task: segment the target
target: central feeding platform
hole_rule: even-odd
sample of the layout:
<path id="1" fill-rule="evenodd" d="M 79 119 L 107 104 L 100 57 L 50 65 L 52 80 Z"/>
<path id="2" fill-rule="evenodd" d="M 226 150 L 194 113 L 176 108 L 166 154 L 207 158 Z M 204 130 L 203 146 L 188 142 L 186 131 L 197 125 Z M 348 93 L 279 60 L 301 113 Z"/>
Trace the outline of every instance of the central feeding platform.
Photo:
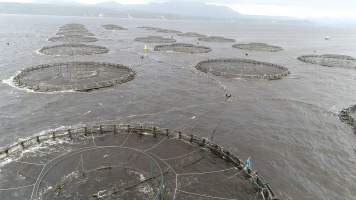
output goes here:
<path id="1" fill-rule="evenodd" d="M 205 139 L 192 135 L 187 135 L 177 131 L 139 125 L 132 125 L 115 124 L 111 125 L 93 125 L 66 129 L 62 128 L 29 138 L 0 151 L 0 199 L 5 200 L 59 200 L 68 199 L 109 200 L 127 199 L 146 200 L 158 200 L 235 199 L 244 199 L 271 200 L 275 198 L 270 186 L 252 169 L 241 160 L 226 149 Z"/>
<path id="2" fill-rule="evenodd" d="M 219 36 L 211 36 L 207 37 L 203 37 L 198 39 L 200 41 L 207 42 L 211 42 L 224 43 L 235 42 L 235 40 L 233 39 L 223 37 Z"/>
<path id="3" fill-rule="evenodd" d="M 352 68 L 356 68 L 356 59 L 350 56 L 333 54 L 325 54 L 323 55 L 305 55 L 298 57 L 298 61 L 299 60 L 306 63 L 317 64 L 322 66 L 333 67 L 339 67 Z"/>
<path id="4" fill-rule="evenodd" d="M 67 90 L 80 91 L 89 91 L 97 89 L 110 87 L 115 85 L 124 83 L 133 80 L 135 76 L 135 72 L 127 67 L 119 64 L 115 64 L 91 62 L 69 62 L 65 63 L 47 64 L 28 68 L 19 73 L 14 79 L 14 82 L 18 87 L 25 88 L 40 92 L 69 91 Z"/>
<path id="5" fill-rule="evenodd" d="M 109 49 L 105 47 L 93 45 L 89 45 L 76 43 L 72 43 L 70 44 L 64 44 L 52 46 L 44 47 L 39 50 L 39 52 L 46 55 L 63 56 L 67 56 L 86 55 L 101 54 L 108 53 Z"/>
<path id="6" fill-rule="evenodd" d="M 203 72 L 213 74 L 217 76 L 222 76 L 226 78 L 244 78 L 261 79 L 274 80 L 283 78 L 289 74 L 289 70 L 285 67 L 278 65 L 273 64 L 259 61 L 247 59 L 237 59 L 234 58 L 230 59 L 215 59 L 203 61 L 197 64 L 195 68 Z"/>
<path id="7" fill-rule="evenodd" d="M 72 43 L 89 42 L 94 42 L 98 41 L 98 39 L 94 37 L 81 36 L 75 35 L 71 35 L 73 36 L 62 36 L 49 38 L 48 40 L 52 42 L 59 42 Z"/>
<path id="8" fill-rule="evenodd" d="M 233 47 L 236 48 L 246 50 L 263 51 L 274 52 L 281 51 L 284 49 L 282 48 L 277 46 L 271 45 L 264 43 L 240 43 L 238 44 L 234 44 Z"/>
<path id="9" fill-rule="evenodd" d="M 175 43 L 176 41 L 175 39 L 171 38 L 167 38 L 159 36 L 150 36 L 146 37 L 141 37 L 135 38 L 136 43 L 137 42 L 148 43 Z"/>
<path id="10" fill-rule="evenodd" d="M 112 24 L 106 24 L 101 26 L 103 27 L 103 28 L 107 30 L 114 30 L 112 31 L 119 30 L 129 30 L 125 28 L 118 25 Z"/>
<path id="11" fill-rule="evenodd" d="M 169 52 L 169 51 L 185 53 L 189 53 L 193 54 L 196 53 L 207 53 L 211 51 L 212 50 L 208 47 L 202 46 L 196 46 L 192 44 L 178 43 L 174 43 L 176 44 L 163 45 L 159 45 L 155 46 L 154 50 L 157 51 L 164 51 Z"/>

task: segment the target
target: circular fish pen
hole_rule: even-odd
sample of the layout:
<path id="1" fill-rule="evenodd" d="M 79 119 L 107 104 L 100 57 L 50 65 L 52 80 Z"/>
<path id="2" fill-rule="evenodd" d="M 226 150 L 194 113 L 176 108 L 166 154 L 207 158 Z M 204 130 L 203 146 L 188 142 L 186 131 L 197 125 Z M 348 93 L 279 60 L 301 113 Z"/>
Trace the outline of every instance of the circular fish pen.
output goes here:
<path id="1" fill-rule="evenodd" d="M 59 26 L 59 31 L 76 31 L 74 30 L 81 31 L 87 31 L 87 30 L 84 25 L 80 24 L 66 24 L 68 25 L 64 25 L 60 27 Z"/>
<path id="2" fill-rule="evenodd" d="M 93 37 L 79 36 L 74 35 L 72 36 L 66 36 L 52 37 L 48 39 L 48 40 L 52 42 L 56 42 L 73 43 L 90 42 L 97 42 L 98 40 L 97 38 Z"/>
<path id="3" fill-rule="evenodd" d="M 356 116 L 356 105 L 352 106 L 348 108 L 343 109 L 339 114 L 339 117 L 341 121 L 345 123 L 351 125 L 356 131 L 356 124 L 355 120 Z"/>
<path id="4" fill-rule="evenodd" d="M 254 60 L 246 59 L 237 59 L 231 58 L 233 59 L 215 59 L 203 61 L 199 63 L 195 66 L 196 69 L 205 73 L 210 73 L 216 76 L 222 76 L 226 78 L 240 78 L 259 79 L 263 79 L 272 80 L 281 79 L 286 76 L 290 73 L 287 68 L 282 66 L 264 62 Z"/>
<path id="5" fill-rule="evenodd" d="M 200 41 L 207 42 L 211 42 L 224 43 L 235 42 L 235 40 L 233 39 L 223 37 L 217 36 L 211 36 L 207 37 L 203 37 L 198 39 Z"/>
<path id="6" fill-rule="evenodd" d="M 157 30 L 157 32 L 162 33 L 172 33 L 176 34 L 183 33 L 180 31 L 169 29 L 163 29 L 159 28 L 155 30 Z"/>
<path id="7" fill-rule="evenodd" d="M 199 38 L 208 37 L 205 35 L 194 32 L 188 32 L 184 33 L 179 33 L 176 35 L 183 37 L 197 37 Z"/>
<path id="8" fill-rule="evenodd" d="M 64 44 L 44 47 L 39 50 L 39 52 L 46 55 L 59 56 L 67 56 L 86 55 L 101 54 L 108 53 L 109 49 L 105 47 L 93 45 L 70 43 L 72 44 Z"/>
<path id="9" fill-rule="evenodd" d="M 306 63 L 315 64 L 323 66 L 332 67 L 337 67 L 352 68 L 356 68 L 356 59 L 350 56 L 333 54 L 325 54 L 323 55 L 305 55 L 298 57 L 298 61 L 299 60 Z"/>
<path id="10" fill-rule="evenodd" d="M 129 30 L 125 28 L 118 25 L 112 24 L 106 24 L 101 26 L 106 30 L 116 31 L 119 30 Z"/>
<path id="11" fill-rule="evenodd" d="M 5 200 L 47 200 L 80 199 L 96 200 L 101 199 L 150 199 L 155 200 L 164 199 L 168 200 L 205 199 L 241 199 L 274 200 L 275 196 L 268 183 L 249 166 L 228 150 L 203 138 L 192 135 L 187 135 L 182 132 L 131 124 L 109 124 L 57 129 L 24 140 L 0 151 L 0 173 L 1 177 L 0 186 L 0 199 Z"/>
<path id="12" fill-rule="evenodd" d="M 66 24 L 61 26 L 60 28 L 64 28 L 62 29 L 66 28 L 70 29 L 81 28 L 85 28 L 85 25 L 77 23 L 69 23 L 71 24 Z"/>
<path id="13" fill-rule="evenodd" d="M 233 47 L 236 48 L 246 50 L 261 51 L 274 52 L 281 51 L 284 49 L 278 46 L 271 45 L 264 43 L 240 43 L 238 44 L 234 44 Z"/>
<path id="14" fill-rule="evenodd" d="M 94 34 L 89 32 L 86 30 L 69 30 L 67 31 L 60 31 L 56 33 L 56 35 L 61 36 L 94 36 Z"/>
<path id="15" fill-rule="evenodd" d="M 159 45 L 155 46 L 154 50 L 156 51 L 160 51 L 171 52 L 169 51 L 184 53 L 188 53 L 192 54 L 199 53 L 207 53 L 211 51 L 212 50 L 208 47 L 202 46 L 196 46 L 192 44 L 178 43 L 174 43 L 176 44 L 163 45 Z"/>
<path id="16" fill-rule="evenodd" d="M 160 28 L 147 26 L 140 26 L 136 28 L 148 30 L 151 31 L 155 31 L 160 30 Z"/>
<path id="17" fill-rule="evenodd" d="M 159 36 L 150 36 L 146 37 L 139 37 L 135 38 L 136 43 L 137 42 L 148 43 L 175 43 L 176 41 L 175 39 L 171 38 L 166 38 Z"/>
<path id="18" fill-rule="evenodd" d="M 88 29 L 87 29 L 84 27 L 76 27 L 78 28 L 72 27 L 62 27 L 60 28 L 59 28 L 58 32 L 69 32 L 73 31 L 82 32 L 89 32 Z"/>
<path id="19" fill-rule="evenodd" d="M 110 87 L 130 81 L 134 79 L 136 74 L 133 70 L 123 65 L 106 63 L 88 62 L 68 62 L 64 63 L 46 64 L 25 69 L 12 79 L 17 87 L 33 90 L 39 92 L 75 91 L 90 91 L 98 89 Z"/>

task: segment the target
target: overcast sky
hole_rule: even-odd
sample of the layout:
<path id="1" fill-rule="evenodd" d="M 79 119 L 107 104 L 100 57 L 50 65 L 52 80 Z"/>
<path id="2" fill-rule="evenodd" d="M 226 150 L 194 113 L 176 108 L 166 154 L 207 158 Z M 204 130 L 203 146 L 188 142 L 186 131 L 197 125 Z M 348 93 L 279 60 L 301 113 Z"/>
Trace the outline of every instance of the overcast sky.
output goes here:
<path id="1" fill-rule="evenodd" d="M 204 0 L 191 0 L 188 2 L 207 2 L 222 5 L 226 5 L 243 14 L 278 16 L 288 16 L 302 18 L 318 18 L 349 19 L 356 20 L 356 0 Z M 0 2 L 31 2 L 50 3 L 77 2 L 89 4 L 93 4 L 108 1 L 115 1 L 124 4 L 138 4 L 154 2 L 163 2 L 168 0 L 0 0 Z"/>

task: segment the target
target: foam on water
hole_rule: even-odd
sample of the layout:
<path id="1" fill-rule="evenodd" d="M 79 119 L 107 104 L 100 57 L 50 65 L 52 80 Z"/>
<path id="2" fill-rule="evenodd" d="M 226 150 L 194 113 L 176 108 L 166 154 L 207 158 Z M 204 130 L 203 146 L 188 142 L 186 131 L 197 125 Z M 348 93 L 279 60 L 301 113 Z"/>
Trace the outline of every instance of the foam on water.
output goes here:
<path id="1" fill-rule="evenodd" d="M 0 168 L 7 165 L 8 164 L 21 159 L 22 158 L 27 154 L 30 153 L 35 153 L 39 151 L 40 150 L 48 149 L 49 146 L 56 144 L 62 144 L 67 143 L 69 142 L 62 139 L 58 139 L 55 141 L 48 140 L 39 145 L 35 145 L 31 146 L 20 152 L 20 154 L 15 157 L 14 156 L 10 156 L 2 160 L 0 160 Z M 50 129 L 39 132 L 31 136 L 22 138 L 19 138 L 17 142 L 15 142 L 8 146 L 12 146 L 19 143 L 19 142 L 28 140 L 28 139 L 33 137 L 35 136 L 39 136 L 47 134 L 47 133 L 59 130 L 64 130 L 74 127 L 72 126 L 62 126 L 52 129 Z"/>
<path id="2" fill-rule="evenodd" d="M 20 87 L 16 86 L 16 85 L 13 80 L 17 75 L 21 73 L 21 71 L 17 71 L 16 74 L 8 79 L 2 80 L 2 83 L 5 84 L 6 84 L 11 87 L 15 88 L 19 90 L 25 91 L 29 93 L 47 94 L 53 94 L 68 93 L 72 93 L 77 91 L 71 90 L 54 91 L 50 92 L 40 92 L 29 89 L 25 87 Z"/>

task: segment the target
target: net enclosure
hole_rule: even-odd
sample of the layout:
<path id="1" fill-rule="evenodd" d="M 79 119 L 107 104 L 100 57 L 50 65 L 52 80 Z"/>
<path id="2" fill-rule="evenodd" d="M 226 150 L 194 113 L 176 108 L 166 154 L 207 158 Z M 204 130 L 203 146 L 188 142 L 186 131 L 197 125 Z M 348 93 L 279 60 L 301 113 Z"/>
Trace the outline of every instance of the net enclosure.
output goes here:
<path id="1" fill-rule="evenodd" d="M 176 35 L 183 37 L 195 37 L 199 38 L 208 37 L 205 35 L 194 32 L 187 32 L 185 33 L 179 33 Z"/>
<path id="2" fill-rule="evenodd" d="M 180 43 L 174 43 L 176 44 L 163 45 L 159 45 L 155 46 L 154 50 L 157 51 L 163 51 L 168 52 L 173 51 L 171 52 L 189 53 L 193 54 L 196 53 L 207 53 L 211 51 L 212 50 L 208 47 L 202 46 L 197 46 L 192 44 Z"/>
<path id="3" fill-rule="evenodd" d="M 145 37 L 139 37 L 135 38 L 136 43 L 137 42 L 148 43 L 175 43 L 176 41 L 175 39 L 171 38 L 167 38 L 159 36 L 149 36 Z"/>
<path id="4" fill-rule="evenodd" d="M 67 24 L 60 27 L 59 28 L 59 32 L 62 31 L 88 31 L 84 25 L 80 24 L 72 23 L 74 24 Z"/>
<path id="5" fill-rule="evenodd" d="M 333 54 L 325 54 L 323 55 L 305 55 L 298 57 L 298 61 L 299 60 L 306 63 L 317 64 L 322 66 L 333 67 L 355 68 L 356 68 L 356 59 L 350 56 Z"/>
<path id="6" fill-rule="evenodd" d="M 101 26 L 103 27 L 103 28 L 107 30 L 128 30 L 128 29 L 118 25 L 112 24 L 106 24 Z"/>
<path id="7" fill-rule="evenodd" d="M 40 49 L 39 52 L 46 55 L 59 56 L 69 56 L 86 55 L 101 54 L 108 53 L 109 49 L 105 47 L 101 46 L 93 45 L 89 45 L 78 43 L 71 43 L 67 44 L 64 44 L 52 46 L 47 46 Z"/>
<path id="8" fill-rule="evenodd" d="M 87 42 L 94 42 L 98 41 L 98 39 L 94 37 L 90 37 L 95 35 L 91 33 L 86 29 L 85 25 L 73 23 L 72 24 L 68 24 L 61 26 L 56 34 L 57 36 L 49 38 L 48 40 L 54 42 L 74 43 Z"/>
<path id="9" fill-rule="evenodd" d="M 46 64 L 28 68 L 20 72 L 13 80 L 16 85 L 21 88 L 25 88 L 40 92 L 69 91 L 67 90 L 78 91 L 89 91 L 97 89 L 105 88 L 124 83 L 133 80 L 136 74 L 133 70 L 123 65 L 106 63 L 90 62 L 63 62 L 65 63 Z"/>
<path id="10" fill-rule="evenodd" d="M 87 28 L 83 27 L 60 27 L 58 31 L 59 32 L 68 32 L 72 31 L 85 32 L 89 32 Z"/>
<path id="11" fill-rule="evenodd" d="M 85 25 L 81 24 L 74 23 L 70 24 L 66 24 L 59 27 L 59 31 L 71 31 L 75 30 L 82 31 L 87 31 L 87 27 L 86 29 Z"/>
<path id="12" fill-rule="evenodd" d="M 219 36 L 211 36 L 207 37 L 202 37 L 198 39 L 199 41 L 208 42 L 224 43 L 235 42 L 235 39 L 232 39 Z"/>
<path id="13" fill-rule="evenodd" d="M 143 29 L 150 31 L 156 31 L 161 29 L 157 27 L 145 26 L 140 26 L 136 28 Z"/>
<path id="14" fill-rule="evenodd" d="M 74 24 L 67 24 L 60 27 L 56 35 L 61 36 L 94 36 L 94 34 L 89 32 L 87 28 L 83 25 L 81 24 L 72 23 Z"/>
<path id="15" fill-rule="evenodd" d="M 179 34 L 183 32 L 175 30 L 171 29 L 168 29 L 156 27 L 146 26 L 140 26 L 136 28 L 143 29 L 150 31 L 155 31 L 161 33 L 172 33 Z"/>
<path id="16" fill-rule="evenodd" d="M 68 30 L 66 31 L 60 31 L 56 33 L 56 35 L 61 36 L 94 36 L 94 34 L 89 32 L 85 30 Z"/>
<path id="17" fill-rule="evenodd" d="M 264 43 L 237 43 L 239 44 L 234 44 L 233 47 L 236 48 L 246 50 L 262 51 L 273 52 L 281 51 L 284 49 L 278 46 L 271 45 Z"/>
<path id="18" fill-rule="evenodd" d="M 76 43 L 89 42 L 97 42 L 98 40 L 98 39 L 94 37 L 90 37 L 77 35 L 73 35 L 71 36 L 64 36 L 52 37 L 48 39 L 49 41 L 54 42 L 72 43 Z"/>
<path id="19" fill-rule="evenodd" d="M 160 28 L 156 30 L 157 32 L 162 33 L 173 33 L 178 34 L 183 32 L 171 29 L 164 29 Z"/>
<path id="20" fill-rule="evenodd" d="M 228 150 L 206 139 L 176 131 L 147 126 L 131 124 L 104 124 L 52 130 L 36 136 L 28 138 L 0 151 L 0 199 L 5 200 L 58 200 L 69 199 L 106 200 L 134 199 L 139 200 L 175 200 L 220 199 L 271 200 L 276 198 L 267 182 L 250 167 Z"/>
<path id="21" fill-rule="evenodd" d="M 209 73 L 213 74 L 217 76 L 222 76 L 226 78 L 241 78 L 262 79 L 273 80 L 280 79 L 286 76 L 290 73 L 286 67 L 274 64 L 253 60 L 249 59 L 233 58 L 223 58 L 221 59 L 214 59 L 203 61 L 199 63 L 195 66 L 196 69 L 205 73 Z"/>
<path id="22" fill-rule="evenodd" d="M 67 29 L 65 28 L 69 29 L 80 28 L 85 28 L 85 25 L 77 23 L 69 23 L 71 24 L 66 24 L 61 26 L 60 28 L 63 29 Z"/>

